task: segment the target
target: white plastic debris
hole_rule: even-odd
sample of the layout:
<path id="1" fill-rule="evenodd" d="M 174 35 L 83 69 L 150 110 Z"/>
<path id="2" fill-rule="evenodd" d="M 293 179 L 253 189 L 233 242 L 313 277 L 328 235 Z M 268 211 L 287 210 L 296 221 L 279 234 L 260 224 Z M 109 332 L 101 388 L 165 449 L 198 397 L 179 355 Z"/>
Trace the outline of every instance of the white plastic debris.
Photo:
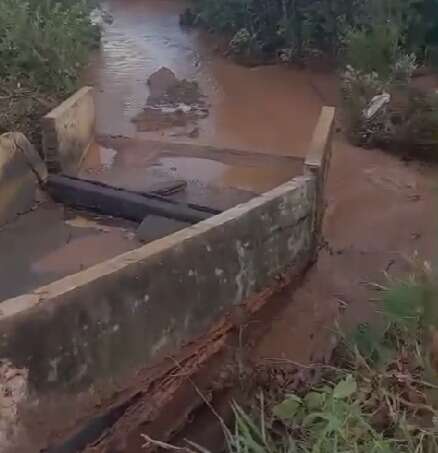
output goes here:
<path id="1" fill-rule="evenodd" d="M 375 116 L 377 112 L 390 102 L 391 98 L 390 94 L 388 93 L 383 93 L 381 94 L 373 97 L 370 102 L 368 106 L 363 112 L 363 116 L 368 120 Z"/>
<path id="2" fill-rule="evenodd" d="M 92 24 L 101 28 L 106 24 L 110 24 L 113 22 L 113 18 L 111 14 L 108 12 L 100 8 L 94 8 L 90 13 L 89 18 L 90 16 L 90 21 Z"/>

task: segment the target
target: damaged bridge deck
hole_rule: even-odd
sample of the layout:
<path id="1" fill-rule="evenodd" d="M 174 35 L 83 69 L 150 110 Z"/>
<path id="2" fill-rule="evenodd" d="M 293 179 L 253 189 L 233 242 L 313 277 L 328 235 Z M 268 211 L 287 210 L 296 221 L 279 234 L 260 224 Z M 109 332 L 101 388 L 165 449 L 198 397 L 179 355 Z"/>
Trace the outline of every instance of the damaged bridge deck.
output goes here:
<path id="1" fill-rule="evenodd" d="M 56 453 L 79 450 L 112 453 L 132 444 L 132 453 L 142 451 L 137 427 L 126 430 L 114 441 L 111 429 L 133 419 L 124 417 L 149 405 L 154 410 L 142 412 L 139 422 L 151 432 L 172 402 L 180 382 L 172 375 L 159 373 L 141 391 L 132 393 L 130 383 L 152 364 L 157 364 L 195 338 L 201 338 L 182 365 L 190 374 L 222 349 L 234 325 L 228 316 L 236 312 L 256 312 L 279 287 L 297 278 L 315 259 L 324 207 L 324 190 L 331 150 L 334 108 L 323 108 L 306 160 L 198 145 L 160 143 L 122 137 L 98 137 L 96 142 L 92 128 L 82 127 L 80 122 L 94 123 L 92 90 L 84 89 L 46 118 L 45 129 L 46 160 L 56 172 L 37 177 L 29 160 L 23 160 L 17 145 L 12 151 L 25 163 L 17 181 L 30 172 L 31 189 L 25 205 L 0 230 L 0 245 L 11 253 L 0 258 L 2 289 L 0 308 L 0 355 L 7 370 L 15 370 L 23 377 L 22 392 L 12 397 L 19 410 L 12 412 L 6 422 L 9 433 L 8 442 L 21 451 L 47 451 Z M 180 428 L 170 425 L 165 437 Z M 186 407 L 181 411 L 188 414 L 194 407 Z"/>

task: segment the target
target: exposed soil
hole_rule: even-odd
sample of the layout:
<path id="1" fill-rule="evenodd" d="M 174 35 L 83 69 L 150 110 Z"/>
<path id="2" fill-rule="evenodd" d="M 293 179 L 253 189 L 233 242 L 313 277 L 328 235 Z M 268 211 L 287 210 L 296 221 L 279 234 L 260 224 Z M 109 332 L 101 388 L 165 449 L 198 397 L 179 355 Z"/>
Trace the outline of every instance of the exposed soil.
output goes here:
<path id="1" fill-rule="evenodd" d="M 140 434 L 147 433 L 157 439 L 168 439 L 173 437 L 184 429 L 189 421 L 204 411 L 205 404 L 211 409 L 210 403 L 226 389 L 232 389 L 237 380 L 246 376 L 249 369 L 247 351 L 251 350 L 266 330 L 268 322 L 284 303 L 287 292 L 299 284 L 299 280 L 292 281 L 280 278 L 275 286 L 265 289 L 261 294 L 246 301 L 246 304 L 229 313 L 221 319 L 204 335 L 185 345 L 177 354 L 161 360 L 158 364 L 140 372 L 129 382 L 125 381 L 112 398 L 96 401 L 94 417 L 85 419 L 79 430 L 73 429 L 69 434 L 53 438 L 52 447 L 47 450 L 52 453 L 63 453 L 81 451 L 91 453 L 104 452 L 111 453 L 151 451 L 147 448 L 143 449 L 144 440 Z M 245 394 L 252 390 L 247 388 Z M 216 428 L 214 424 L 212 434 Z"/>

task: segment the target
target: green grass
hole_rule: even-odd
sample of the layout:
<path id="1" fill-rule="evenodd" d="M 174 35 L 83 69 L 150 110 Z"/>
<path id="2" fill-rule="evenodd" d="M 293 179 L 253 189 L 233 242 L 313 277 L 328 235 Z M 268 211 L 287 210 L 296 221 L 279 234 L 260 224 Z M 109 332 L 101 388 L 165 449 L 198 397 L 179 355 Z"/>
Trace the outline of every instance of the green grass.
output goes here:
<path id="1" fill-rule="evenodd" d="M 81 71 L 87 62 L 92 48 L 99 43 L 99 30 L 90 23 L 89 16 L 91 5 L 90 0 L 19 0 L 0 0 L 0 133 L 17 130 L 23 132 L 38 147 L 40 143 L 40 118 L 60 101 L 72 93 L 78 86 Z"/>
<path id="2" fill-rule="evenodd" d="M 89 15 L 90 6 L 86 0 L 74 0 L 62 3 L 54 0 L 30 0 L 26 1 L 6 0 L 0 0 L 0 75 L 3 80 L 11 80 L 17 84 L 28 86 L 39 92 L 62 93 L 70 92 L 75 88 L 81 68 L 87 61 L 90 49 L 96 42 L 98 37 L 97 30 L 90 24 Z"/>
<path id="3" fill-rule="evenodd" d="M 383 330 L 366 324 L 340 340 L 343 351 L 342 358 L 337 367 L 331 367 L 323 374 L 321 383 L 298 392 L 285 393 L 280 400 L 267 402 L 265 397 L 258 413 L 247 414 L 238 404 L 234 406 L 236 420 L 234 433 L 229 444 L 229 451 L 233 453 L 260 453 L 264 452 L 281 453 L 438 453 L 438 412 L 435 404 L 438 397 L 437 370 L 433 368 L 433 355 L 438 353 L 433 348 L 437 346 L 430 337 L 430 332 L 438 332 L 438 292 L 435 278 L 427 265 L 407 280 L 393 285 L 384 291 L 378 309 L 383 318 Z M 260 389 L 267 394 L 271 394 L 270 389 Z"/>

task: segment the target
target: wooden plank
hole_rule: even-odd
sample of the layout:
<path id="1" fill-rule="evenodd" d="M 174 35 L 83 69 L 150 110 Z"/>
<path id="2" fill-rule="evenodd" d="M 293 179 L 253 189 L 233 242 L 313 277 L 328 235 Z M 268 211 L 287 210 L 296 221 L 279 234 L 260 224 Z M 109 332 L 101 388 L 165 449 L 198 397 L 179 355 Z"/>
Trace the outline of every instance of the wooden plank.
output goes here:
<path id="1" fill-rule="evenodd" d="M 50 175 L 47 181 L 46 188 L 54 200 L 73 207 L 87 209 L 116 217 L 120 217 L 141 222 L 147 214 L 152 214 L 193 224 L 206 219 L 217 213 L 211 209 L 189 205 L 152 194 L 138 193 L 99 183 L 61 175 Z"/>

